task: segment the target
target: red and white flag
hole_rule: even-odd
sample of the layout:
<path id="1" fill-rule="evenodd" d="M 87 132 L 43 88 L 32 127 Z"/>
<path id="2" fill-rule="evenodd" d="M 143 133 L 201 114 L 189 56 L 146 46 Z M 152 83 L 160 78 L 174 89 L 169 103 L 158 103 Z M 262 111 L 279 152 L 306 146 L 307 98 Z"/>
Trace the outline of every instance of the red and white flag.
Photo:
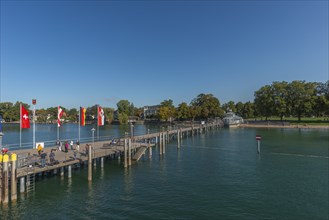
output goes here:
<path id="1" fill-rule="evenodd" d="M 21 128 L 30 128 L 30 124 L 29 115 L 28 111 L 25 109 L 23 105 L 21 105 L 21 110 L 20 108 L 21 114 L 20 112 L 21 118 Z"/>
<path id="2" fill-rule="evenodd" d="M 105 118 L 103 109 L 99 106 L 98 107 L 98 126 L 103 126 L 104 124 Z"/>
<path id="3" fill-rule="evenodd" d="M 86 108 L 80 107 L 80 126 L 85 126 L 86 124 Z"/>
<path id="4" fill-rule="evenodd" d="M 62 117 L 64 113 L 63 109 L 59 106 L 58 107 L 58 113 L 57 124 L 59 128 L 61 125 L 61 117 Z"/>

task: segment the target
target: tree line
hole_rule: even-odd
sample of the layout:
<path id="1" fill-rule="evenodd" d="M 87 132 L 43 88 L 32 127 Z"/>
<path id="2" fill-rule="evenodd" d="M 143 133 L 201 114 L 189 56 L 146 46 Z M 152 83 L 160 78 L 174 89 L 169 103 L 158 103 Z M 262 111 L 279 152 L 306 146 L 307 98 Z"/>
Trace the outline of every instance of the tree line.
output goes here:
<path id="1" fill-rule="evenodd" d="M 270 117 L 280 117 L 282 121 L 286 117 L 297 117 L 300 121 L 302 117 L 325 117 L 329 116 L 329 80 L 325 83 L 298 81 L 287 82 L 284 81 L 280 82 L 274 82 L 270 85 L 266 85 L 254 92 L 254 102 L 240 102 L 234 103 L 232 100 L 227 103 L 221 104 L 219 99 L 212 94 L 200 94 L 189 102 L 183 102 L 175 106 L 172 99 L 165 100 L 160 103 L 157 108 L 157 114 L 144 117 L 144 107 L 136 108 L 133 103 L 126 100 L 120 100 L 117 104 L 117 109 L 103 107 L 106 120 L 110 124 L 114 119 L 123 124 L 128 123 L 129 117 L 134 116 L 138 118 L 151 119 L 163 121 L 168 121 L 205 120 L 218 117 L 222 118 L 227 111 L 231 110 L 246 119 L 258 117 L 265 117 L 266 121 Z M 20 102 L 13 103 L 9 102 L 2 102 L 0 105 L 0 114 L 6 122 L 19 121 L 20 116 L 19 111 Z M 50 123 L 54 123 L 57 119 L 57 107 L 52 107 L 45 109 L 36 109 L 37 122 Z M 79 109 L 74 108 L 70 109 L 62 108 L 65 113 L 64 117 L 67 122 L 78 122 Z M 87 108 L 86 114 L 87 118 L 87 122 L 92 123 L 96 120 L 97 110 L 97 105 Z M 30 109 L 30 104 L 22 103 L 26 109 Z"/>

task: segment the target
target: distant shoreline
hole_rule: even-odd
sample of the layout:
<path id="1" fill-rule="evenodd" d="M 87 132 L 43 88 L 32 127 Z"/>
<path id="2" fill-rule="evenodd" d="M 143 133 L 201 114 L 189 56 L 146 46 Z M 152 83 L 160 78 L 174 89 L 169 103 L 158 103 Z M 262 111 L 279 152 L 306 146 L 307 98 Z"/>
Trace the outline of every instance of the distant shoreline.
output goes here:
<path id="1" fill-rule="evenodd" d="M 268 124 L 270 125 L 262 124 L 241 124 L 240 127 L 242 127 L 249 128 L 247 127 L 254 128 L 289 128 L 294 129 L 292 128 L 305 129 L 329 129 L 329 125 L 307 125 L 309 124 L 301 125 L 274 125 Z"/>

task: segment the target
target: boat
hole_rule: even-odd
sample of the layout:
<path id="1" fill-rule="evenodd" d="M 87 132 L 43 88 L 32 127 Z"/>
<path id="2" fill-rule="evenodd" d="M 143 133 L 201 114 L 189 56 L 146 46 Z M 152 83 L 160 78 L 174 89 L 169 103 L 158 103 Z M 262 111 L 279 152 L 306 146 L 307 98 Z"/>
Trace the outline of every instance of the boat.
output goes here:
<path id="1" fill-rule="evenodd" d="M 224 126 L 227 127 L 237 127 L 242 123 L 244 122 L 242 117 L 241 117 L 237 115 L 233 112 L 230 109 L 230 111 L 226 113 L 224 119 L 223 117 Z"/>

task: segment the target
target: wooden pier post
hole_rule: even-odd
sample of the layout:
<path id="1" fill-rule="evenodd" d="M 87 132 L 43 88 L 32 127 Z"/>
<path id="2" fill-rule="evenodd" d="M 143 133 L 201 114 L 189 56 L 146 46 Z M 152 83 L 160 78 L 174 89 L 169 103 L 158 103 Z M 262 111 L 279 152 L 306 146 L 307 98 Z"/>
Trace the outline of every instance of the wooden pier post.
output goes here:
<path id="1" fill-rule="evenodd" d="M 124 167 L 126 168 L 128 165 L 128 157 L 127 159 L 128 154 L 127 150 L 127 146 L 128 142 L 127 144 L 127 139 L 124 139 Z"/>
<path id="2" fill-rule="evenodd" d="M 162 155 L 162 147 L 163 143 L 162 138 L 162 134 L 160 131 L 159 138 L 159 154 Z"/>
<path id="3" fill-rule="evenodd" d="M 20 193 L 24 193 L 25 191 L 25 177 L 23 176 L 24 177 L 20 177 Z"/>
<path id="4" fill-rule="evenodd" d="M 162 150 L 162 154 L 165 154 L 166 141 L 166 137 L 167 138 L 165 133 L 163 133 L 163 143 Z"/>
<path id="5" fill-rule="evenodd" d="M 68 167 L 68 178 L 71 178 L 72 176 L 72 169 L 70 164 Z"/>
<path id="6" fill-rule="evenodd" d="M 131 156 L 132 150 L 131 152 L 132 148 L 132 140 L 133 139 L 129 138 L 128 143 L 128 166 L 131 166 Z"/>
<path id="7" fill-rule="evenodd" d="M 91 153 L 92 148 L 90 144 L 88 147 L 88 181 L 92 181 L 92 151 Z"/>
<path id="8" fill-rule="evenodd" d="M 104 168 L 104 157 L 101 157 L 101 168 Z"/>
<path id="9" fill-rule="evenodd" d="M 180 131 L 178 128 L 177 133 L 177 148 L 180 148 Z"/>
<path id="10" fill-rule="evenodd" d="M 16 179 L 17 171 L 16 166 L 17 160 L 17 156 L 14 152 L 11 156 L 11 160 L 12 164 L 11 169 L 11 201 L 13 201 L 17 199 L 17 177 Z"/>
<path id="11" fill-rule="evenodd" d="M 3 186 L 2 198 L 2 202 L 4 203 L 8 203 L 9 196 L 8 193 L 9 192 L 8 185 L 8 165 L 9 157 L 6 153 L 3 157 L 3 181 L 2 188 Z"/>
<path id="12" fill-rule="evenodd" d="M 63 177 L 64 175 L 64 167 L 61 167 L 60 170 L 60 176 Z"/>
<path id="13" fill-rule="evenodd" d="M 149 158 L 152 158 L 152 147 L 150 145 L 150 139 L 148 142 L 149 154 Z"/>

